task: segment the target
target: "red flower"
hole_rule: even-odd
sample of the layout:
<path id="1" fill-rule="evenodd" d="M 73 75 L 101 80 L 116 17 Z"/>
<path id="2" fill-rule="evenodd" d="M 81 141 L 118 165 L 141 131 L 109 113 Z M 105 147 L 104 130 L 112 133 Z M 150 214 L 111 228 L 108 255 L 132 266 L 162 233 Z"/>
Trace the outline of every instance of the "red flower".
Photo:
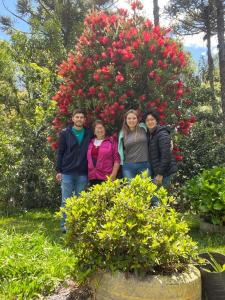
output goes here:
<path id="1" fill-rule="evenodd" d="M 151 28 L 152 26 L 152 22 L 148 19 L 147 19 L 144 24 L 145 24 L 146 27 Z"/>
<path id="2" fill-rule="evenodd" d="M 139 10 L 143 9 L 143 3 L 142 5 L 141 1 L 137 0 L 135 2 L 134 0 L 131 4 L 131 6 L 132 10 L 139 9 Z"/>
<path id="3" fill-rule="evenodd" d="M 153 71 L 149 73 L 149 77 L 151 78 L 155 78 L 157 74 L 156 71 Z"/>
<path id="4" fill-rule="evenodd" d="M 151 46 L 150 44 L 149 51 L 152 53 L 154 53 L 156 49 L 156 47 L 153 43 Z"/>
<path id="5" fill-rule="evenodd" d="M 185 158 L 181 155 L 175 155 L 175 159 L 178 161 L 184 160 L 182 159 Z"/>
<path id="6" fill-rule="evenodd" d="M 118 8 L 118 13 L 123 16 L 125 16 L 123 17 L 127 16 L 128 12 L 126 9 L 120 8 L 119 10 Z"/>
<path id="7" fill-rule="evenodd" d="M 184 128 L 185 126 L 185 121 L 183 120 L 182 119 L 179 123 L 180 128 Z"/>
<path id="8" fill-rule="evenodd" d="M 147 61 L 147 66 L 150 67 L 152 66 L 154 62 L 152 61 L 154 60 L 150 59 Z"/>
<path id="9" fill-rule="evenodd" d="M 141 43 L 142 42 L 138 39 L 132 42 L 132 44 L 133 48 L 137 50 L 139 47 Z"/>
<path id="10" fill-rule="evenodd" d="M 109 67 L 106 66 L 105 68 L 105 66 L 103 67 L 102 68 L 100 71 L 102 74 L 110 74 L 110 70 Z"/>
<path id="11" fill-rule="evenodd" d="M 197 122 L 197 118 L 194 116 L 193 116 L 188 120 L 192 123 L 193 123 Z"/>
<path id="12" fill-rule="evenodd" d="M 99 94 L 98 92 L 98 97 L 100 100 L 104 100 L 105 98 L 105 93 L 104 92 L 100 92 Z"/>
<path id="13" fill-rule="evenodd" d="M 105 36 L 101 37 L 100 36 L 99 40 L 101 44 L 105 45 L 109 43 L 109 38 Z"/>
<path id="14" fill-rule="evenodd" d="M 103 59 L 106 59 L 107 58 L 107 54 L 104 52 L 103 51 L 101 55 Z"/>
<path id="15" fill-rule="evenodd" d="M 52 136 L 48 136 L 47 139 L 48 142 L 50 143 L 54 141 L 54 138 Z"/>
<path id="16" fill-rule="evenodd" d="M 126 93 L 127 96 L 130 97 L 134 96 L 134 91 L 132 90 L 128 90 Z"/>
<path id="17" fill-rule="evenodd" d="M 58 148 L 58 142 L 55 142 L 51 144 L 52 151 L 53 150 L 57 150 Z"/>
<path id="18" fill-rule="evenodd" d="M 146 95 L 141 95 L 139 98 L 140 101 L 143 102 L 146 100 Z"/>
<path id="19" fill-rule="evenodd" d="M 144 31 L 143 34 L 144 42 L 147 43 L 149 42 L 151 38 L 151 34 L 147 31 Z"/>
<path id="20" fill-rule="evenodd" d="M 135 60 L 131 62 L 132 66 L 137 67 L 135 68 L 139 67 L 139 61 L 137 60 Z"/>
<path id="21" fill-rule="evenodd" d="M 94 95 L 96 92 L 96 88 L 94 87 L 90 87 L 89 89 L 89 93 L 87 94 L 91 95 Z"/>
<path id="22" fill-rule="evenodd" d="M 183 89 L 178 89 L 176 93 L 177 96 L 180 97 L 184 94 L 184 93 Z"/>
<path id="23" fill-rule="evenodd" d="M 93 78 L 97 81 L 101 80 L 100 79 L 100 75 L 97 73 L 96 72 L 93 76 Z"/>
<path id="24" fill-rule="evenodd" d="M 109 92 L 109 96 L 113 98 L 114 96 L 115 98 L 115 94 L 116 95 L 114 91 L 110 90 Z"/>
<path id="25" fill-rule="evenodd" d="M 121 83 L 122 82 L 124 81 L 124 77 L 123 76 L 119 71 L 118 74 L 116 77 L 116 81 Z"/>
<path id="26" fill-rule="evenodd" d="M 123 94 L 119 99 L 119 102 L 124 102 L 127 98 L 127 94 Z"/>

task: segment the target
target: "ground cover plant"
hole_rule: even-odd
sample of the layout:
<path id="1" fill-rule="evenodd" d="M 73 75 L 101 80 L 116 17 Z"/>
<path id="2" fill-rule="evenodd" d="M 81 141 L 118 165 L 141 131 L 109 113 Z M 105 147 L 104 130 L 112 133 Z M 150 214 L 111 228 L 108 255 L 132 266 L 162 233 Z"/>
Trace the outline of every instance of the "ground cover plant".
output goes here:
<path id="1" fill-rule="evenodd" d="M 48 211 L 37 211 L 33 212 L 22 213 L 12 216 L 0 216 L 0 299 L 4 300 L 17 299 L 37 299 L 41 296 L 51 293 L 60 282 L 71 276 L 74 259 L 71 251 L 64 246 L 57 220 L 55 220 L 52 213 Z"/>

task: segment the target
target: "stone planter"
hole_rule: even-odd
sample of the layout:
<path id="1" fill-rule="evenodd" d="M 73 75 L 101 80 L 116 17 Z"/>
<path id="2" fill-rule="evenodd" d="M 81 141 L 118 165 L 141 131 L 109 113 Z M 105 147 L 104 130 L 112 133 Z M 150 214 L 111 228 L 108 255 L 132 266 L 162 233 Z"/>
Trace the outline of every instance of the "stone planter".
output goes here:
<path id="1" fill-rule="evenodd" d="M 220 233 L 225 234 L 225 226 L 219 225 L 215 225 L 207 222 L 201 219 L 200 222 L 200 230 L 205 232 L 212 233 Z"/>
<path id="2" fill-rule="evenodd" d="M 190 266 L 187 272 L 176 274 L 169 276 L 160 276 L 162 275 L 149 276 L 143 279 L 132 275 L 127 278 L 126 279 L 123 273 L 117 272 L 112 274 L 107 272 L 98 274 L 91 279 L 91 286 L 95 295 L 94 299 L 99 300 L 201 300 L 201 279 L 199 270 L 193 266 Z"/>

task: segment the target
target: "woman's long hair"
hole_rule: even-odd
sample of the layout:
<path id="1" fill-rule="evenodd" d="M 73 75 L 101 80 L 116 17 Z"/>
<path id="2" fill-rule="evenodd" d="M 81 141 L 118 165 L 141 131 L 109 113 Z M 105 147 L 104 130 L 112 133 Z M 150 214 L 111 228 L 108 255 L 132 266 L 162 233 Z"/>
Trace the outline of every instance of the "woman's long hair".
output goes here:
<path id="1" fill-rule="evenodd" d="M 137 119 L 137 124 L 135 130 L 135 140 L 136 138 L 136 137 L 140 130 L 139 125 L 139 116 L 137 111 L 133 109 L 131 109 L 127 111 L 124 116 L 124 122 L 123 120 L 122 130 L 124 139 L 126 139 L 128 135 L 131 131 L 128 125 L 127 124 L 127 116 L 131 113 L 135 115 L 136 115 Z"/>

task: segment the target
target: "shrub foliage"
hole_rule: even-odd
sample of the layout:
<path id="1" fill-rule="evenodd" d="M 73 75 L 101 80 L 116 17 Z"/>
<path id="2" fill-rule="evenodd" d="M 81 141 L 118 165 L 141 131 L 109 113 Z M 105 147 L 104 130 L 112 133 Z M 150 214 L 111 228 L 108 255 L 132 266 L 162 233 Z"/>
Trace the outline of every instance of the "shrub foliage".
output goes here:
<path id="1" fill-rule="evenodd" d="M 195 255 L 196 245 L 187 234 L 188 230 L 187 224 L 183 221 L 179 219 L 178 214 L 168 204 L 172 199 L 162 187 L 159 191 L 149 177 L 138 175 L 129 182 L 125 180 L 108 181 L 100 185 L 97 185 L 86 192 L 82 192 L 80 197 L 73 197 L 68 200 L 66 207 L 64 211 L 67 215 L 67 225 L 68 232 L 66 237 L 67 241 L 74 250 L 75 260 L 75 269 L 77 280 L 83 281 L 93 273 L 100 269 L 103 270 L 130 272 L 138 274 L 166 274 L 184 270 L 186 266 Z M 163 204 L 154 209 L 150 207 L 151 198 L 156 194 Z"/>
<path id="2" fill-rule="evenodd" d="M 186 197 L 190 200 L 197 212 L 203 215 L 206 220 L 208 220 L 214 224 L 225 224 L 225 167 L 216 167 L 208 170 L 205 170 L 200 174 L 187 181 L 185 188 L 185 193 Z"/>

